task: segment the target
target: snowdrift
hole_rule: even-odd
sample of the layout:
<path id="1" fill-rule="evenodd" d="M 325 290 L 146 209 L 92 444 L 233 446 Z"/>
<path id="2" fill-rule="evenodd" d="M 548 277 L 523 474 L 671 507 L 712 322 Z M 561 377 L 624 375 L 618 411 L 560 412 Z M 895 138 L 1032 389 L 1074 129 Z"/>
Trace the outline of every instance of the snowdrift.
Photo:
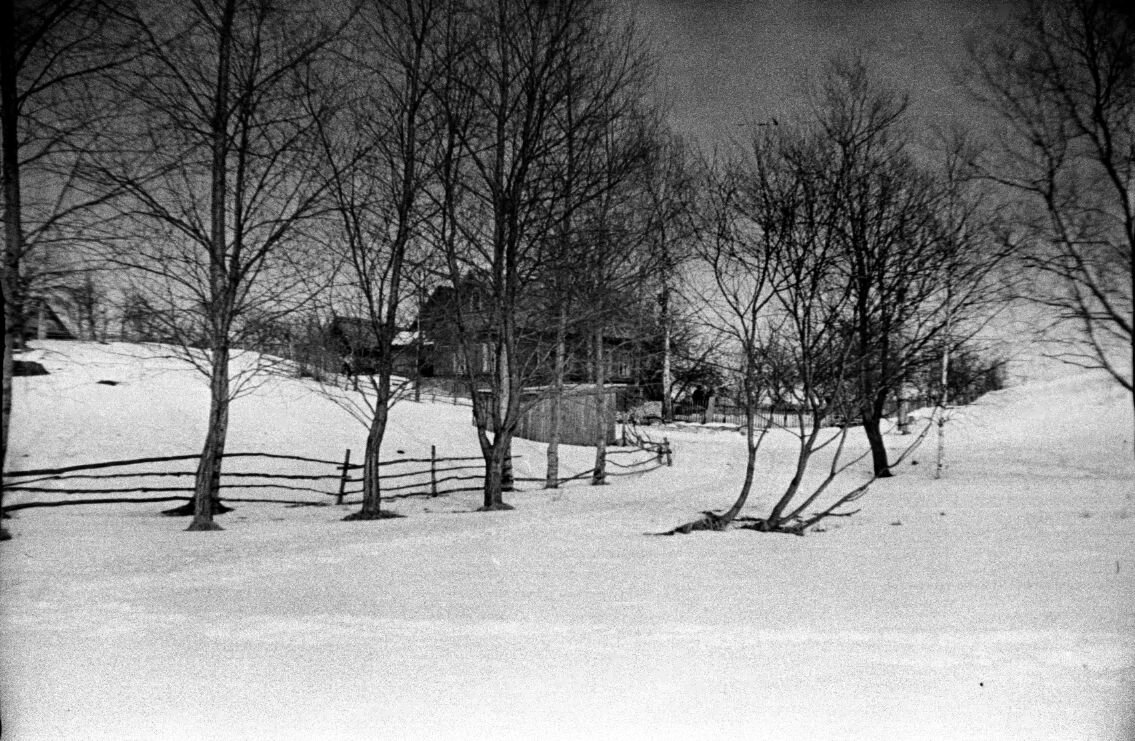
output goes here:
<path id="1" fill-rule="evenodd" d="M 501 738 L 660 739 L 1126 739 L 1135 737 L 1135 489 L 1130 399 L 1096 375 L 1084 374 L 998 392 L 953 413 L 947 428 L 945 477 L 933 479 L 933 437 L 890 479 L 876 483 L 857 514 L 805 538 L 736 531 L 667 538 L 645 536 L 732 502 L 743 473 L 743 439 L 734 431 L 663 430 L 675 448 L 674 467 L 593 487 L 516 491 L 513 512 L 476 514 L 477 494 L 397 502 L 404 519 L 364 523 L 341 522 L 350 508 L 245 504 L 221 518 L 223 533 L 185 533 L 183 521 L 158 516 L 159 505 L 99 505 L 22 510 L 7 525 L 16 537 L 0 547 L 0 709 L 5 735 L 14 739 L 238 739 Z M 195 452 L 203 438 L 208 395 L 201 377 L 156 347 L 44 342 L 32 355 L 51 375 L 17 379 L 9 465 L 23 469 L 149 454 Z M 361 450 L 365 429 L 309 381 L 272 376 L 234 404 L 229 448 L 340 457 L 346 447 Z M 394 410 L 387 448 L 416 456 L 433 444 L 450 456 L 477 452 L 468 407 L 402 402 Z M 762 452 L 753 509 L 766 506 L 785 484 L 792 441 L 777 433 Z M 524 473 L 542 474 L 542 444 L 517 443 Z M 588 467 L 589 451 L 565 450 L 569 471 Z M 847 474 L 850 485 L 867 475 L 866 465 Z"/>

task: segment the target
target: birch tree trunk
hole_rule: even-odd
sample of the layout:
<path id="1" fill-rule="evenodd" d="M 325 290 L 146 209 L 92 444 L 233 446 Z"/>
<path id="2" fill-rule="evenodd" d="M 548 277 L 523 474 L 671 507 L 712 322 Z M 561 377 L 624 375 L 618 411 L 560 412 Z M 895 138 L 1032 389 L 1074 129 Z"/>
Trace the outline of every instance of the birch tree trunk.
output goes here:
<path id="1" fill-rule="evenodd" d="M 557 315 L 556 336 L 556 344 L 554 358 L 552 393 L 549 424 L 550 428 L 547 455 L 545 488 L 554 489 L 559 487 L 559 447 L 562 430 L 562 407 L 564 391 L 564 380 L 566 369 L 566 328 L 567 324 L 566 309 L 561 305 Z"/>
<path id="2" fill-rule="evenodd" d="M 949 342 L 947 341 L 943 353 L 941 375 L 941 384 L 942 388 L 937 423 L 937 442 L 936 461 L 934 479 L 940 479 L 944 471 L 946 408 L 949 401 L 948 377 L 949 359 L 950 355 L 949 348 Z M 947 340 L 949 335 L 947 329 Z"/>
<path id="3" fill-rule="evenodd" d="M 5 465 L 8 446 L 13 393 L 14 351 L 23 345 L 23 305 L 19 274 L 22 244 L 21 201 L 20 196 L 16 65 L 14 43 L 14 1 L 4 0 L 0 5 L 0 96 L 2 100 L 2 166 L 5 244 L 2 281 L 5 325 L 4 335 L 2 421 L 2 440 L 0 444 L 0 465 Z M 0 525 L 0 540 L 7 540 L 11 535 Z"/>
<path id="4" fill-rule="evenodd" d="M 380 472 L 381 452 L 388 416 L 388 403 L 377 402 L 368 432 L 363 463 L 363 498 L 361 510 L 344 517 L 345 521 L 383 519 L 393 515 L 381 509 L 382 495 Z"/>
<path id="5" fill-rule="evenodd" d="M 671 397 L 671 391 L 673 383 L 672 356 L 672 332 L 671 301 L 668 275 L 664 277 L 660 302 L 661 319 L 663 335 L 661 416 L 663 421 L 668 424 L 673 422 L 673 401 Z"/>
<path id="6" fill-rule="evenodd" d="M 511 459 L 511 444 L 519 411 L 519 384 L 511 354 L 515 344 L 515 330 L 510 316 L 502 322 L 502 337 L 498 344 L 494 383 L 497 388 L 496 408 L 492 411 L 493 433 L 490 443 L 487 435 L 482 435 L 482 451 L 486 461 L 486 472 L 482 511 L 511 510 L 513 508 L 503 501 L 502 492 L 512 488 Z"/>
<path id="7" fill-rule="evenodd" d="M 2 389 L 2 440 L 0 444 L 0 465 L 6 464 L 13 393 L 14 353 L 23 343 L 23 301 L 19 275 L 22 244 L 21 200 L 20 196 L 16 65 L 14 43 L 14 1 L 4 0 L 0 5 L 0 95 L 2 99 L 2 171 L 4 207 L 3 212 L 5 241 L 2 284 L 5 322 Z M 6 530 L 0 525 L 0 541 L 10 537 Z"/>
<path id="8" fill-rule="evenodd" d="M 227 0 L 222 14 L 218 39 L 218 65 L 210 125 L 211 147 L 210 233 L 209 256 L 210 296 L 209 313 L 211 352 L 210 400 L 209 425 L 195 483 L 193 520 L 187 529 L 194 531 L 222 529 L 213 520 L 213 503 L 219 496 L 220 476 L 227 434 L 229 398 L 229 348 L 228 323 L 230 303 L 228 299 L 227 282 L 228 235 L 226 226 L 228 202 L 229 104 L 231 44 L 236 0 Z"/>
<path id="9" fill-rule="evenodd" d="M 607 404 L 605 390 L 605 361 L 603 343 L 603 330 L 595 330 L 594 338 L 595 348 L 595 378 L 596 396 L 595 405 L 597 416 L 595 447 L 596 445 L 595 462 L 591 481 L 591 485 L 603 485 L 607 483 L 606 479 L 607 413 Z"/>
<path id="10" fill-rule="evenodd" d="M 220 483 L 227 432 L 230 397 L 228 371 L 229 349 L 222 342 L 222 347 L 213 351 L 212 362 L 213 373 L 210 385 L 210 408 L 206 438 L 196 473 L 193 509 L 193 520 L 186 529 L 190 531 L 206 531 L 223 529 L 213 520 L 214 508 L 219 502 Z"/>

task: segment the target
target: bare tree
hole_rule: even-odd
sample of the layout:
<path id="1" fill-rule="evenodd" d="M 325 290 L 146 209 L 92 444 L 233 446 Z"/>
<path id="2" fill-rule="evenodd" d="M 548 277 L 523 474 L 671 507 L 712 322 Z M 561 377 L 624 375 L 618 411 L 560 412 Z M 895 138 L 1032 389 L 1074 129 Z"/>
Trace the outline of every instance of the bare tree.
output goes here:
<path id="1" fill-rule="evenodd" d="M 647 65 L 629 33 L 611 40 L 593 33 L 592 42 L 601 41 L 593 49 L 581 50 L 575 63 L 587 74 L 573 75 L 566 98 L 570 106 L 557 121 L 563 132 L 565 148 L 561 184 L 556 189 L 554 227 L 540 259 L 539 290 L 549 313 L 556 317 L 550 392 L 551 438 L 548 445 L 546 487 L 555 489 L 559 481 L 558 449 L 570 344 L 574 356 L 587 358 L 594 390 L 590 398 L 596 409 L 594 485 L 605 483 L 605 455 L 611 413 L 607 391 L 608 344 L 639 342 L 638 332 L 629 331 L 641 300 L 642 287 L 650 282 L 652 261 L 642 214 L 646 201 L 643 183 L 647 153 L 655 144 L 653 133 L 658 123 L 636 103 Z M 576 108 L 572 103 L 581 97 L 587 105 Z"/>
<path id="2" fill-rule="evenodd" d="M 973 376 L 977 337 L 986 324 L 1011 302 L 1018 277 L 1004 267 L 1010 261 L 1017 244 L 1004 220 L 999 203 L 975 168 L 975 153 L 970 134 L 956 130 L 942 142 L 934 171 L 939 183 L 935 209 L 941 240 L 942 259 L 938 266 L 940 319 L 903 344 L 909 349 L 903 363 L 903 384 L 919 374 L 937 376 L 935 400 L 937 407 L 937 455 L 935 477 L 940 478 L 945 467 L 946 426 L 951 417 L 950 405 L 968 403 L 976 397 L 956 380 Z M 994 361 L 983 370 L 999 369 L 1001 361 Z M 905 412 L 900 398 L 900 417 Z M 900 429 L 905 428 L 904 421 L 900 418 Z"/>
<path id="3" fill-rule="evenodd" d="M 658 146 L 650 153 L 645 176 L 649 236 L 651 248 L 659 263 L 658 288 L 659 321 L 662 332 L 661 384 L 662 390 L 661 415 L 664 422 L 673 422 L 674 355 L 673 351 L 676 314 L 677 283 L 683 266 L 690 258 L 697 229 L 692 207 L 697 201 L 693 191 L 696 181 L 688 153 L 682 140 L 673 135 L 664 135 Z"/>
<path id="4" fill-rule="evenodd" d="M 541 258 L 540 286 L 550 313 L 556 317 L 551 383 L 550 438 L 547 450 L 546 486 L 551 489 L 559 486 L 559 448 L 569 339 L 589 334 L 596 307 L 584 297 L 587 290 L 580 279 L 579 266 L 594 258 L 587 216 L 600 204 L 610 199 L 615 189 L 624 188 L 628 178 L 638 167 L 642 145 L 643 114 L 637 109 L 637 96 L 650 65 L 638 44 L 633 27 L 614 28 L 600 18 L 560 65 L 565 77 L 563 101 L 553 114 L 553 124 L 562 137 L 558 165 L 553 167 L 553 226 Z M 588 355 L 602 349 L 590 338 L 582 344 L 591 346 Z M 594 399 L 601 408 L 606 402 L 602 390 Z M 600 409 L 600 424 L 607 414 Z"/>
<path id="5" fill-rule="evenodd" d="M 609 82 L 597 87 L 579 85 L 579 55 L 595 49 L 593 34 L 602 34 L 606 17 L 603 4 L 589 0 L 549 3 L 524 0 L 499 0 L 470 8 L 461 26 L 468 33 L 451 36 L 463 51 L 443 86 L 448 133 L 439 138 L 442 207 L 437 234 L 447 258 L 448 276 L 456 294 L 454 309 L 468 358 L 484 356 L 493 369 L 473 395 L 478 437 L 486 463 L 484 509 L 508 509 L 501 496 L 512 439 L 520 417 L 525 358 L 521 350 L 527 285 L 538 278 L 549 236 L 558 225 L 556 185 L 562 184 L 568 146 L 562 125 L 565 100 L 575 97 L 566 108 L 583 121 L 583 111 L 602 109 L 621 88 Z M 606 56 L 598 68 L 600 79 L 616 80 Z M 471 386 L 478 383 L 469 364 Z"/>
<path id="6" fill-rule="evenodd" d="M 790 480 L 765 517 L 758 518 L 751 527 L 763 531 L 800 533 L 852 498 L 839 497 L 836 504 L 820 514 L 804 514 L 847 466 L 839 461 L 848 432 L 845 426 L 833 432 L 826 422 L 847 400 L 853 388 L 852 341 L 841 319 L 850 305 L 851 293 L 841 275 L 836 223 L 837 205 L 826 196 L 823 146 L 814 139 L 779 132 L 755 136 L 751 154 L 734 162 L 712 182 L 712 219 L 699 250 L 714 281 L 706 301 L 710 326 L 716 327 L 739 361 L 736 370 L 743 380 L 746 415 L 747 462 L 745 479 L 738 497 L 725 513 L 709 512 L 669 533 L 725 529 L 739 515 L 751 495 L 758 453 L 769 426 L 759 415 L 761 401 L 777 390 L 792 401 L 796 420 L 791 430 L 799 442 Z M 810 490 L 805 488 L 805 476 L 820 451 L 835 446 L 828 474 Z"/>
<path id="7" fill-rule="evenodd" d="M 352 398 L 364 406 L 368 435 L 363 464 L 363 500 L 361 510 L 346 519 L 378 519 L 391 515 L 382 510 L 379 470 L 382 443 L 394 394 L 392 383 L 396 334 L 406 295 L 405 278 L 415 239 L 420 245 L 421 227 L 427 215 L 428 154 L 439 120 L 432 99 L 435 78 L 444 68 L 439 56 L 445 53 L 445 16 L 453 7 L 451 0 L 377 0 L 365 6 L 357 18 L 347 61 L 357 72 L 340 80 L 341 93 L 351 95 L 338 115 L 323 122 L 313 110 L 326 162 L 323 167 L 340 225 L 334 232 L 343 248 L 348 280 L 341 288 L 351 306 L 359 306 L 374 359 L 368 387 Z M 318 87 L 331 85 L 331 74 Z M 332 75 L 341 75 L 337 61 Z"/>
<path id="8" fill-rule="evenodd" d="M 631 27 L 615 28 L 602 17 L 589 19 L 590 33 L 580 36 L 559 66 L 563 79 L 563 96 L 552 112 L 551 125 L 561 138 L 548 166 L 552 198 L 550 202 L 552 226 L 540 247 L 538 276 L 534 286 L 539 295 L 538 300 L 555 319 L 551 353 L 550 414 L 550 437 L 547 450 L 546 488 L 559 486 L 559 448 L 566 377 L 569 359 L 569 342 L 587 332 L 584 319 L 594 314 L 579 279 L 579 266 L 588 262 L 587 213 L 622 185 L 634 166 L 640 141 L 626 142 L 626 124 L 639 124 L 636 96 L 649 66 Z"/>
<path id="9" fill-rule="evenodd" d="M 758 415 L 769 370 L 766 344 L 769 340 L 767 308 L 773 299 L 770 282 L 773 263 L 763 241 L 758 239 L 737 213 L 742 209 L 744 178 L 738 165 L 727 165 L 723 168 L 708 168 L 700 185 L 705 194 L 698 200 L 704 218 L 696 253 L 708 270 L 713 283 L 703 291 L 702 302 L 705 322 L 714 336 L 714 345 L 726 345 L 739 363 L 737 369 L 742 382 L 742 402 L 745 414 L 746 468 L 741 490 L 731 506 L 723 513 L 705 512 L 703 518 L 676 528 L 672 533 L 706 529 L 722 530 L 729 526 L 742 511 L 752 491 L 756 470 L 758 452 L 769 428 L 762 424 Z"/>
<path id="10" fill-rule="evenodd" d="M 977 218 L 975 210 L 962 211 L 949 173 L 939 173 L 916 160 L 911 150 L 912 136 L 903 126 L 906 98 L 874 82 L 863 61 L 838 59 L 832 62 L 815 105 L 815 125 L 830 162 L 825 194 L 837 207 L 833 224 L 840 253 L 842 274 L 852 295 L 845 321 L 857 345 L 853 354 L 857 368 L 857 410 L 870 444 L 875 475 L 891 476 L 881 425 L 905 378 L 924 357 L 924 347 L 952 329 L 961 337 L 963 321 L 973 321 L 999 298 L 990 280 L 1005 254 L 989 224 Z"/>
<path id="11" fill-rule="evenodd" d="M 606 449 L 608 434 L 608 394 L 606 389 L 611 364 L 608 358 L 608 340 L 614 344 L 641 341 L 641 328 L 633 326 L 641 312 L 637 308 L 649 302 L 649 288 L 656 283 L 663 254 L 654 252 L 649 219 L 643 217 L 649 210 L 649 192 L 643 182 L 648 153 L 656 143 L 650 130 L 644 131 L 634 117 L 624 117 L 621 127 L 612 127 L 597 153 L 601 164 L 599 171 L 605 186 L 602 196 L 582 212 L 580 254 L 588 268 L 584 274 L 575 273 L 575 280 L 581 291 L 582 304 L 590 308 L 576 318 L 590 340 L 592 377 L 596 392 L 597 422 L 595 433 L 595 460 L 591 480 L 592 485 L 606 484 Z"/>
<path id="12" fill-rule="evenodd" d="M 14 353 L 23 346 L 25 327 L 25 302 L 30 292 L 42 294 L 57 286 L 59 277 L 74 272 L 57 247 L 69 237 L 69 227 L 106 198 L 105 194 L 92 195 L 79 188 L 74 174 L 85 150 L 95 146 L 103 113 L 91 105 L 85 86 L 90 75 L 116 66 L 125 58 L 127 45 L 111 22 L 110 3 L 83 3 L 72 0 L 52 0 L 32 4 L 6 0 L 0 3 L 0 120 L 2 132 L 4 251 L 2 284 L 5 322 L 5 344 L 3 366 L 3 413 L 0 463 L 6 460 L 11 412 Z M 29 178 L 33 187 L 25 190 Z"/>
<path id="13" fill-rule="evenodd" d="M 216 5 L 194 4 L 172 13 L 167 7 L 141 6 L 126 18 L 146 41 L 137 63 L 110 81 L 121 94 L 123 113 L 120 132 L 129 146 L 91 172 L 94 179 L 126 193 L 117 203 L 124 225 L 134 225 L 132 239 L 112 257 L 140 277 L 136 286 L 171 324 L 165 329 L 210 382 L 210 406 L 207 432 L 196 479 L 190 530 L 220 529 L 214 521 L 231 403 L 259 368 L 229 365 L 242 336 L 267 318 L 282 316 L 302 305 L 309 277 L 319 269 L 305 260 L 301 227 L 322 205 L 323 187 L 307 175 L 314 164 L 314 116 L 304 108 L 301 74 L 340 29 L 344 18 L 319 12 L 314 8 L 283 7 L 261 0 L 227 0 Z"/>
<path id="14" fill-rule="evenodd" d="M 1135 126 L 1135 28 L 1129 8 L 1109 0 L 1030 1 L 1021 18 L 1004 28 L 994 40 L 976 50 L 977 93 L 1003 124 L 996 147 L 984 161 L 985 175 L 1005 187 L 1018 206 L 1018 216 L 1029 241 L 1022 260 L 1035 276 L 1028 296 L 1054 316 L 1066 347 L 1057 356 L 1069 363 L 1106 370 L 1135 399 L 1132 368 L 1135 363 L 1135 270 Z M 1064 326 L 1078 330 L 1075 339 L 1067 341 Z"/>
<path id="15" fill-rule="evenodd" d="M 746 413 L 747 461 L 745 481 L 736 500 L 724 513 L 710 512 L 669 532 L 724 529 L 737 517 L 751 496 L 759 450 L 771 422 L 763 418 L 761 406 L 772 400 L 791 407 L 794 422 L 785 428 L 797 439 L 796 453 L 785 488 L 772 499 L 766 514 L 745 527 L 766 532 L 803 533 L 828 517 L 853 515 L 843 508 L 865 495 L 878 472 L 840 492 L 835 488 L 842 475 L 868 454 L 846 456 L 849 410 L 860 405 L 862 370 L 875 360 L 876 345 L 865 346 L 852 321 L 860 293 L 848 273 L 846 204 L 832 192 L 832 150 L 826 130 L 805 124 L 757 133 L 746 156 L 737 158 L 705 188 L 715 198 L 698 210 L 713 216 L 698 249 L 713 281 L 705 302 L 709 325 L 721 332 L 721 345 L 730 348 L 737 362 L 734 372 L 741 379 Z M 925 436 L 928 426 L 900 458 Z"/>

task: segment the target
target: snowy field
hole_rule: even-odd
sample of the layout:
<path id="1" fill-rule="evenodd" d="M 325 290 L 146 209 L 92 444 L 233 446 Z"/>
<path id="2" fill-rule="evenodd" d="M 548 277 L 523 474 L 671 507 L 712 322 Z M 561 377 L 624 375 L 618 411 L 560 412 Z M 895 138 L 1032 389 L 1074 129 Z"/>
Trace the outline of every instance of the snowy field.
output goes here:
<path id="1" fill-rule="evenodd" d="M 806 537 L 735 532 L 646 537 L 733 501 L 743 470 L 743 440 L 735 431 L 669 428 L 675 466 L 602 486 L 512 493 L 513 512 L 473 513 L 478 495 L 402 500 L 392 506 L 406 518 L 357 524 L 340 521 L 352 508 L 243 504 L 220 518 L 223 533 L 184 533 L 187 521 L 160 517 L 161 503 L 25 509 L 6 524 L 15 538 L 0 546 L 0 705 L 5 739 L 1021 739 L 1135 739 L 1135 494 L 1130 399 L 1099 375 L 1079 374 L 998 392 L 957 413 L 948 428 L 949 466 L 942 480 L 933 480 L 933 440 L 859 502 L 863 511 Z M 10 466 L 18 469 L 197 451 L 204 435 L 208 391 L 200 378 L 138 346 L 43 342 L 33 354 L 52 374 L 17 380 Z M 233 406 L 229 447 L 339 459 L 348 446 L 360 456 L 366 430 L 306 382 L 274 378 Z M 415 456 L 476 454 L 468 407 L 403 402 L 394 411 L 387 446 Z M 789 439 L 773 434 L 760 458 L 761 475 L 748 514 L 762 514 L 787 480 Z M 521 474 L 542 474 L 543 445 L 518 442 Z M 590 451 L 569 449 L 565 469 L 586 469 Z M 848 487 L 867 476 L 862 467 L 847 474 Z M 7 505 L 44 496 L 11 493 Z"/>

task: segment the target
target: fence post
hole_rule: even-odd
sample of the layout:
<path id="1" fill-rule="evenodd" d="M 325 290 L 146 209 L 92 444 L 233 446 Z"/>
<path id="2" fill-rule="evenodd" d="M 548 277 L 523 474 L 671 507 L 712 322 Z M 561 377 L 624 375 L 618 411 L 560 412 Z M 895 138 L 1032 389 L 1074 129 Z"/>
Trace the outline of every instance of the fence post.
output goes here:
<path id="1" fill-rule="evenodd" d="M 342 505 L 345 492 L 350 463 L 350 448 L 346 449 L 344 461 L 342 467 L 342 471 L 336 505 Z"/>
<path id="2" fill-rule="evenodd" d="M 430 476 L 431 480 L 430 489 L 430 493 L 431 497 L 438 497 L 436 467 L 436 445 L 431 445 L 430 462 Z"/>
<path id="3" fill-rule="evenodd" d="M 665 455 L 666 466 L 672 466 L 672 451 L 667 437 L 664 437 L 663 442 L 663 448 Z"/>

